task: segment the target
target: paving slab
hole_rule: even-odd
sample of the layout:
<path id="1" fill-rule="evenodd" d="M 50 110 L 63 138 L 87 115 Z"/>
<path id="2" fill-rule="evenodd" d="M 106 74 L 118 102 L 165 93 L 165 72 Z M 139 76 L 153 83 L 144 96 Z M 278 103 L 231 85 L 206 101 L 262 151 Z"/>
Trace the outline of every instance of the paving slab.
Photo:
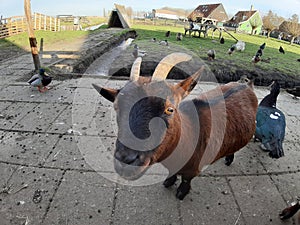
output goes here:
<path id="1" fill-rule="evenodd" d="M 68 105 L 62 112 L 52 123 L 47 132 L 52 133 L 64 134 L 68 134 L 68 132 L 71 132 L 73 126 L 72 121 L 72 105 Z"/>
<path id="2" fill-rule="evenodd" d="M 117 193 L 116 204 L 113 220 L 113 224 L 119 225 L 144 224 L 154 225 L 159 224 L 173 224 L 171 225 L 181 224 L 180 219 L 180 215 L 178 205 L 178 200 L 176 200 L 174 192 L 167 189 L 160 183 L 155 185 L 140 187 L 120 186 Z"/>
<path id="3" fill-rule="evenodd" d="M 192 224 L 197 225 L 204 224 L 246 224 L 243 218 L 240 214 L 239 208 L 235 201 L 234 196 L 225 178 L 201 177 L 195 177 L 192 182 L 192 191 L 180 204 L 181 213 L 183 221 L 183 224 Z"/>
<path id="4" fill-rule="evenodd" d="M 261 224 L 265 225 L 270 224 L 294 224 L 290 221 L 282 222 L 279 218 L 279 213 L 285 203 L 281 195 L 278 190 L 269 176 L 264 175 L 260 176 L 236 177 L 229 177 L 229 183 L 234 193 L 235 198 L 242 212 L 242 216 L 247 224 L 251 225 L 254 224 Z"/>
<path id="5" fill-rule="evenodd" d="M 26 224 L 26 219 L 29 224 L 37 225 L 42 224 L 43 218 L 48 208 L 58 184 L 62 176 L 62 171 L 58 170 L 41 169 L 18 166 L 18 167 L 0 163 L 0 174 L 6 173 L 0 176 L 5 179 L 1 179 L 1 187 L 11 185 L 11 189 L 6 193 L 1 192 L 0 197 L 1 201 L 0 202 L 1 207 L 0 214 L 0 223 L 3 219 L 4 224 Z"/>
<path id="6" fill-rule="evenodd" d="M 49 167 L 67 169 L 75 169 L 86 170 L 91 169 L 89 165 L 86 163 L 84 158 L 77 145 L 76 140 L 73 135 L 61 135 L 58 142 L 53 149 L 49 153 L 49 155 L 45 162 L 44 166 Z"/>
<path id="7" fill-rule="evenodd" d="M 34 103 L 25 103 L 15 102 L 7 107 L 7 108 L 1 111 L 0 124 L 0 128 L 3 129 L 10 129 L 16 125 L 16 123 L 32 111 L 38 104 Z"/>
<path id="8" fill-rule="evenodd" d="M 266 172 L 264 167 L 260 164 L 259 157 L 256 157 L 261 154 L 265 155 L 265 152 L 259 151 L 258 148 L 258 143 L 257 143 L 250 142 L 249 144 L 234 154 L 235 156 L 233 163 L 229 166 L 226 166 L 223 158 L 211 165 L 205 170 L 201 173 L 204 176 L 211 176 L 209 175 L 217 176 L 221 176 L 228 175 L 226 176 L 235 175 L 239 175 L 262 174 Z"/>
<path id="9" fill-rule="evenodd" d="M 268 173 L 276 173 L 287 172 L 300 171 L 300 145 L 297 143 L 287 142 L 283 144 L 283 147 L 285 155 L 285 156 L 278 159 L 271 159 L 268 155 L 268 153 L 262 154 L 257 155 L 257 156 L 262 163 L 264 167 Z"/>
<path id="10" fill-rule="evenodd" d="M 63 104 L 53 103 L 40 103 L 31 111 L 20 121 L 15 124 L 14 129 L 24 131 L 30 131 L 45 132 L 50 126 L 53 122 L 67 106 Z"/>
<path id="11" fill-rule="evenodd" d="M 3 132 L 3 137 L 0 143 L 0 160 L 3 162 L 19 164 L 29 166 L 27 165 L 32 165 L 37 166 L 42 165 L 47 158 L 50 153 L 58 140 L 58 135 L 44 134 L 37 134 L 29 132 L 15 132 L 9 131 L 11 132 Z"/>
<path id="12" fill-rule="evenodd" d="M 53 201 L 45 219 L 43 224 L 55 225 L 68 224 L 76 225 L 91 224 L 110 224 L 113 209 L 115 194 L 115 184 L 109 182 L 96 173 L 87 172 L 89 173 L 69 171 L 67 171 L 53 199 Z"/>

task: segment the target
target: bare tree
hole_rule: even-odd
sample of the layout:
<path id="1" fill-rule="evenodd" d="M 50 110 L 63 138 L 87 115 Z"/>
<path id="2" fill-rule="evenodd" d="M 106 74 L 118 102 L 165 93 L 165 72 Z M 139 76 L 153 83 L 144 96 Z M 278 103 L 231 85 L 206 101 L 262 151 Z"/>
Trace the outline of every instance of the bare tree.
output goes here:
<path id="1" fill-rule="evenodd" d="M 300 24 L 298 23 L 299 19 L 299 16 L 295 14 L 287 21 L 284 21 L 281 26 L 280 28 L 282 31 L 287 33 L 291 35 L 292 37 L 290 41 L 290 44 L 293 44 L 294 40 L 297 36 L 300 36 Z"/>
<path id="2" fill-rule="evenodd" d="M 266 31 L 268 32 L 267 36 L 268 38 L 270 37 L 270 33 L 274 30 L 279 28 L 279 26 L 284 20 L 284 18 L 282 17 L 277 16 L 277 14 L 274 14 L 270 9 L 267 15 L 266 15 L 262 18 L 263 22 L 263 26 Z"/>

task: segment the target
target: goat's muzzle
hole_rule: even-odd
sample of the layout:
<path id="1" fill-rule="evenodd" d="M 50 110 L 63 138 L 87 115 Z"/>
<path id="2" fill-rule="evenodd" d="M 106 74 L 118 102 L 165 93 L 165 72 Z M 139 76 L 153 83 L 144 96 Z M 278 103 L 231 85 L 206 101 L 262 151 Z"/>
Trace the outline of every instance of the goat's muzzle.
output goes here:
<path id="1" fill-rule="evenodd" d="M 114 155 L 114 166 L 117 173 L 123 178 L 127 180 L 135 180 L 139 178 L 145 173 L 149 166 L 151 161 L 151 159 L 147 154 L 146 152 L 141 151 L 133 150 L 125 146 L 118 140 L 117 139 L 116 145 L 116 149 Z"/>

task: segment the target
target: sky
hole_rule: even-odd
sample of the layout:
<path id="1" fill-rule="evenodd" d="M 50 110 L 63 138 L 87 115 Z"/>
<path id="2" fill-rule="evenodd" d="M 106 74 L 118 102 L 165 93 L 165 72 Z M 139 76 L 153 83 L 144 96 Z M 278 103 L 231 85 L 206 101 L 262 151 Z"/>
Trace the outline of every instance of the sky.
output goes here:
<path id="1" fill-rule="evenodd" d="M 167 6 L 175 8 L 190 9 L 195 9 L 199 4 L 222 3 L 228 15 L 233 15 L 240 10 L 250 10 L 251 5 L 253 5 L 255 9 L 260 11 L 262 15 L 271 10 L 278 15 L 289 19 L 293 14 L 297 14 L 300 18 L 300 0 L 221 0 L 181 0 L 177 1 L 167 0 L 154 0 L 150 1 L 146 0 L 118 0 L 114 1 L 104 0 L 49 0 L 31 0 L 31 11 L 53 16 L 60 15 L 100 16 L 102 16 L 105 8 L 106 11 L 114 9 L 114 3 L 120 4 L 133 9 L 133 11 L 150 11 L 153 9 L 158 9 Z M 0 14 L 5 18 L 15 16 L 24 15 L 24 0 L 0 0 Z"/>

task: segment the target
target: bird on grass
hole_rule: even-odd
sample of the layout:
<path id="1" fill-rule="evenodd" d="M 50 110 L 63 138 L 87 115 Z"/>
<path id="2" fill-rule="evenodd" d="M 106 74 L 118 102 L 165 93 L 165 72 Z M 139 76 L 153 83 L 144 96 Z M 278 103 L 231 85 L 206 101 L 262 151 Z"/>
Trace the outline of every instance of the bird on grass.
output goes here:
<path id="1" fill-rule="evenodd" d="M 40 68 L 39 71 L 39 73 L 32 76 L 28 82 L 31 86 L 39 88 L 38 89 L 38 91 L 42 93 L 48 90 L 47 85 L 49 85 L 51 83 L 52 79 L 52 77 L 48 76 L 44 69 L 42 68 Z"/>
<path id="2" fill-rule="evenodd" d="M 286 91 L 287 92 L 292 95 L 293 95 L 293 98 L 297 99 L 295 98 L 300 97 L 300 86 L 296 86 L 292 88 L 287 88 Z"/>
<path id="3" fill-rule="evenodd" d="M 236 41 L 238 42 L 234 45 L 236 45 L 236 49 L 237 51 L 241 51 L 241 52 L 245 50 L 246 44 L 244 41 L 238 40 L 240 41 Z"/>
<path id="4" fill-rule="evenodd" d="M 176 36 L 176 40 L 178 41 L 182 41 L 183 37 L 182 33 L 177 33 Z"/>
<path id="5" fill-rule="evenodd" d="M 159 45 L 168 46 L 169 46 L 169 44 L 167 40 L 163 40 L 159 42 Z"/>
<path id="6" fill-rule="evenodd" d="M 280 110 L 276 108 L 277 98 L 280 92 L 280 86 L 277 81 L 273 81 L 271 85 L 271 89 L 269 94 L 263 98 L 258 107 L 256 118 L 256 124 L 255 139 L 259 139 L 262 142 L 261 147 L 263 151 L 268 151 L 271 158 L 279 158 L 285 155 L 284 153 L 282 145 L 285 135 L 286 122 L 284 113 Z"/>
<path id="7" fill-rule="evenodd" d="M 146 55 L 147 54 L 146 51 L 139 50 L 139 48 L 137 44 L 135 44 L 134 47 L 134 49 L 132 53 L 135 58 L 142 57 Z"/>
<path id="8" fill-rule="evenodd" d="M 170 37 L 170 31 L 167 31 L 165 34 L 165 35 L 167 38 Z"/>
<path id="9" fill-rule="evenodd" d="M 282 46 L 279 47 L 279 52 L 283 54 L 285 54 L 285 52 Z"/>
<path id="10" fill-rule="evenodd" d="M 156 42 L 157 40 L 154 36 L 150 41 L 152 42 Z"/>
<path id="11" fill-rule="evenodd" d="M 259 48 L 263 50 L 265 49 L 266 43 L 263 43 Z"/>
<path id="12" fill-rule="evenodd" d="M 215 58 L 216 53 L 214 49 L 210 49 L 209 51 L 208 49 L 207 56 L 208 54 L 208 59 L 209 61 L 213 61 Z"/>
<path id="13" fill-rule="evenodd" d="M 222 37 L 221 36 L 220 43 L 220 44 L 224 44 L 225 43 L 225 39 Z"/>
<path id="14" fill-rule="evenodd" d="M 236 44 L 234 44 L 229 48 L 227 53 L 230 55 L 234 54 L 233 53 L 236 49 Z"/>
<path id="15" fill-rule="evenodd" d="M 252 58 L 252 62 L 254 63 L 258 63 L 257 62 L 261 61 L 261 58 L 263 54 L 263 51 L 266 45 L 266 43 L 263 43 L 259 48 L 256 53 L 254 57 Z"/>
<path id="16" fill-rule="evenodd" d="M 281 220 L 285 220 L 290 218 L 297 213 L 298 210 L 300 210 L 300 206 L 299 199 L 297 202 L 290 206 L 284 209 L 279 215 Z M 300 214 L 299 216 L 299 221 L 300 219 Z"/>

